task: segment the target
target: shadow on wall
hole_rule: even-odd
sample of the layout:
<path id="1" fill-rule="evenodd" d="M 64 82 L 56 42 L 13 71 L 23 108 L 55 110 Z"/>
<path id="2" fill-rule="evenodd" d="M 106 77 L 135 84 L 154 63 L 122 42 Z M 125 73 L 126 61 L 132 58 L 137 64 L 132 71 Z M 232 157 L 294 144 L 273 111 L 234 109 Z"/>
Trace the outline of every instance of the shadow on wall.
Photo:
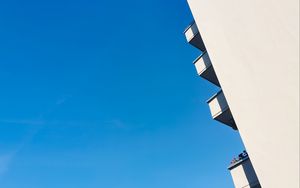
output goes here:
<path id="1" fill-rule="evenodd" d="M 249 187 L 252 188 L 261 188 L 261 186 L 259 182 L 258 178 L 253 167 L 250 159 L 248 160 L 246 161 L 248 162 L 242 163 L 242 166 L 245 173 L 247 179 L 249 183 Z"/>

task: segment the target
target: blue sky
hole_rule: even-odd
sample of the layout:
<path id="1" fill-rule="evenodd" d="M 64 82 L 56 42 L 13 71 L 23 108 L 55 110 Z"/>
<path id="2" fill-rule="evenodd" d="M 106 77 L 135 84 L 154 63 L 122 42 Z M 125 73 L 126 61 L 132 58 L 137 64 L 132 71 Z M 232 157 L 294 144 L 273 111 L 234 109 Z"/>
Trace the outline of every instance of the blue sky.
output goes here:
<path id="1" fill-rule="evenodd" d="M 0 107 L 0 188 L 7 188 L 155 188 L 198 188 L 233 187 L 230 175 L 226 168 L 231 158 L 244 149 L 237 132 L 211 119 L 210 113 L 205 101 L 219 89 L 197 76 L 192 61 L 199 55 L 199 51 L 187 44 L 182 32 L 192 19 L 191 13 L 185 0 L 149 0 L 123 1 L 64 0 L 26 1 L 12 0 L 0 2 Z"/>

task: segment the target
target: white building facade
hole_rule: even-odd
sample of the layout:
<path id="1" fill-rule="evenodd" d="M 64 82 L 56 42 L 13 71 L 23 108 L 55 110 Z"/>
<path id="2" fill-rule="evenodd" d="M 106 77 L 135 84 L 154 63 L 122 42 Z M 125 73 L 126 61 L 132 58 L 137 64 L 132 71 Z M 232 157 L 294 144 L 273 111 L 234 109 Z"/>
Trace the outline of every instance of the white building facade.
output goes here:
<path id="1" fill-rule="evenodd" d="M 242 1 L 238 0 L 188 0 L 195 22 L 185 32 L 188 41 L 203 52 L 203 56 L 195 60 L 195 65 L 200 76 L 221 87 L 221 91 L 211 99 L 208 102 L 214 119 L 238 130 L 244 143 L 261 186 L 265 188 L 299 188 L 299 62 L 299 0 L 263 0 Z"/>

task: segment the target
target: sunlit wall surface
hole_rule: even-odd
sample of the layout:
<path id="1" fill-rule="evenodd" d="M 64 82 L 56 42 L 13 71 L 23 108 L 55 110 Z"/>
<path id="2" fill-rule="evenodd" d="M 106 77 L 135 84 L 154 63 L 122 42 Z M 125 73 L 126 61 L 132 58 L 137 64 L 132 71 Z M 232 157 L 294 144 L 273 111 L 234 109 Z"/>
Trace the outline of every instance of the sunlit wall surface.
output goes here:
<path id="1" fill-rule="evenodd" d="M 192 12 L 221 85 L 246 148 L 248 152 L 262 187 L 271 188 L 289 187 L 294 188 L 299 187 L 299 0 L 282 1 L 261 0 L 245 1 L 230 0 L 226 1 L 220 0 L 188 0 Z"/>

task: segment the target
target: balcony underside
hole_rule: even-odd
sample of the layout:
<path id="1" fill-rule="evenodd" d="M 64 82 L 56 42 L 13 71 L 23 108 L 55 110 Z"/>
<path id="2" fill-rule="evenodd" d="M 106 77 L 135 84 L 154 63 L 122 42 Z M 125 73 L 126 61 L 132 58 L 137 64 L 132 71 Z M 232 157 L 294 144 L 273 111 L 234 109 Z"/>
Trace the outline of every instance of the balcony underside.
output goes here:
<path id="1" fill-rule="evenodd" d="M 199 32 L 189 41 L 189 43 L 203 52 L 206 51 L 206 48 L 203 41 L 201 36 Z"/>
<path id="2" fill-rule="evenodd" d="M 200 34 L 197 26 L 195 22 L 191 23 L 193 24 L 190 24 L 184 32 L 187 40 L 190 44 L 199 49 L 203 52 L 207 51 L 206 50 L 204 43 Z"/>
<path id="3" fill-rule="evenodd" d="M 207 52 L 204 52 L 193 62 L 197 71 L 198 75 L 212 83 L 220 87 L 220 83 L 219 82 L 216 74 L 213 67 L 209 56 Z"/>
<path id="4" fill-rule="evenodd" d="M 229 108 L 227 108 L 227 109 L 215 115 L 213 118 L 214 119 L 230 127 L 235 130 L 237 130 L 237 127 L 232 115 L 232 114 Z"/>
<path id="5" fill-rule="evenodd" d="M 209 106 L 213 119 L 218 121 L 234 129 L 235 130 L 237 130 L 237 127 L 231 112 L 227 102 L 224 94 L 221 90 L 209 99 L 207 102 Z"/>
<path id="6" fill-rule="evenodd" d="M 201 77 L 205 79 L 219 87 L 220 87 L 220 84 L 217 77 L 213 67 L 211 64 L 209 67 L 204 70 L 204 71 L 199 74 Z"/>

